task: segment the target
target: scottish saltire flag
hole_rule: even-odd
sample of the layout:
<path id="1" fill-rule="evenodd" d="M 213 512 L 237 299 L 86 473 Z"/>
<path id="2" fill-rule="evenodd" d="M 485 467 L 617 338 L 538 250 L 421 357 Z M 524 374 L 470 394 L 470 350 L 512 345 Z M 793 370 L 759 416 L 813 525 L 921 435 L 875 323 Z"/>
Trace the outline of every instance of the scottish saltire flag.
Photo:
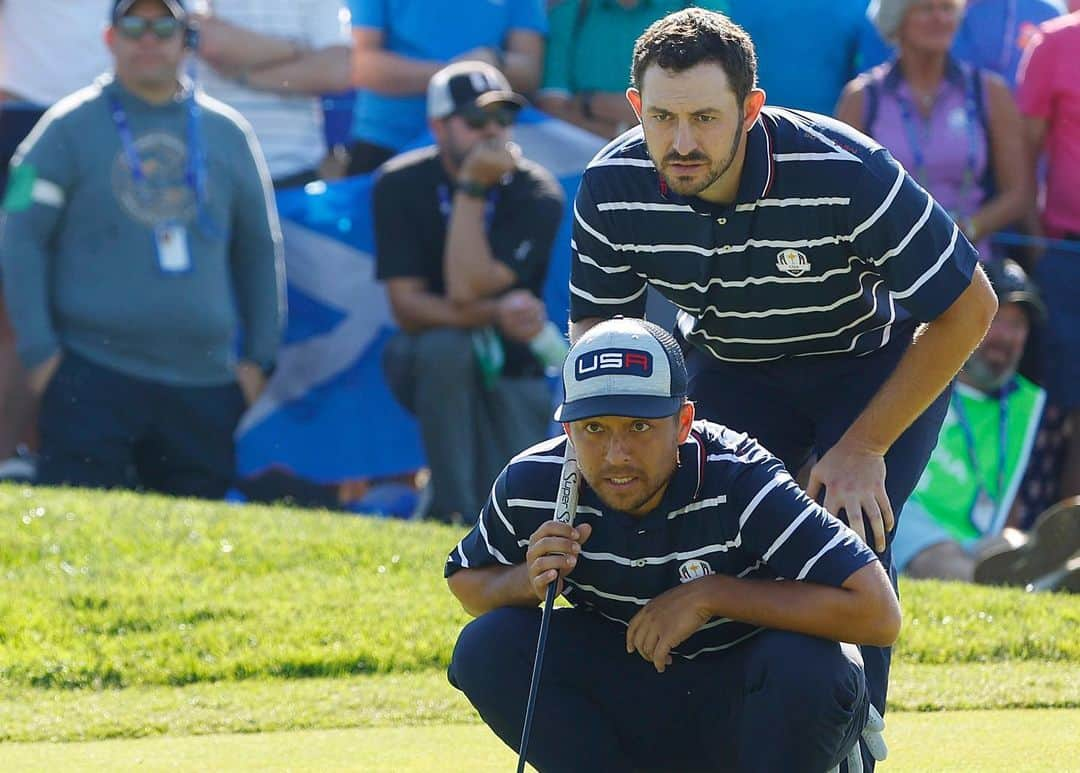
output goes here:
<path id="1" fill-rule="evenodd" d="M 237 431 L 238 474 L 247 478 L 276 465 L 302 478 L 323 483 L 387 476 L 414 470 L 424 465 L 423 449 L 414 419 L 395 402 L 384 382 L 380 363 L 382 348 L 395 329 L 384 289 L 374 278 L 374 240 L 371 207 L 371 175 L 279 193 L 277 202 L 283 230 L 289 305 L 288 322 L 276 370 L 262 398 L 246 414 Z M 561 325 L 568 317 L 571 208 L 583 168 L 604 143 L 602 139 L 534 110 L 525 110 L 513 135 L 526 156 L 548 168 L 562 183 L 567 192 L 567 209 L 553 253 L 544 294 L 550 317 Z M 416 145 L 426 144 L 431 138 L 421 138 Z"/>

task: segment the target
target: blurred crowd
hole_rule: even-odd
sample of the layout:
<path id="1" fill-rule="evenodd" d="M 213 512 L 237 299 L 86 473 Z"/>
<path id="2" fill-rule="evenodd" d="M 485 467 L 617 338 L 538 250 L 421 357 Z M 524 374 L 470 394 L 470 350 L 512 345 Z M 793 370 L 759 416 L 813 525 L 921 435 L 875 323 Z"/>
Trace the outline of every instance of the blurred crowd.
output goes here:
<path id="1" fill-rule="evenodd" d="M 0 286 L 0 477 L 59 484 L 134 488 L 217 498 L 234 485 L 233 431 L 272 373 L 285 315 L 285 275 L 274 192 L 375 172 L 375 261 L 400 332 L 387 348 L 384 375 L 395 397 L 417 418 L 431 473 L 421 515 L 449 522 L 472 522 L 505 460 L 549 432 L 551 397 L 545 374 L 565 351 L 561 319 L 550 320 L 539 297 L 566 202 L 555 179 L 508 141 L 525 100 L 551 116 L 608 140 L 638 123 L 625 95 L 634 40 L 652 21 L 690 4 L 725 12 L 746 29 L 757 45 L 759 77 L 770 104 L 831 115 L 879 141 L 932 194 L 979 251 L 1001 304 L 989 334 L 961 373 L 937 451 L 903 515 L 895 546 L 898 566 L 913 575 L 996 582 L 1009 574 L 995 558 L 1027 540 L 1075 546 L 1080 475 L 1080 215 L 1080 0 L 996 0 L 488 0 L 0 0 Z M 300 499 L 330 507 L 349 500 L 348 486 L 309 485 Z M 435 146 L 414 150 L 428 132 Z"/>

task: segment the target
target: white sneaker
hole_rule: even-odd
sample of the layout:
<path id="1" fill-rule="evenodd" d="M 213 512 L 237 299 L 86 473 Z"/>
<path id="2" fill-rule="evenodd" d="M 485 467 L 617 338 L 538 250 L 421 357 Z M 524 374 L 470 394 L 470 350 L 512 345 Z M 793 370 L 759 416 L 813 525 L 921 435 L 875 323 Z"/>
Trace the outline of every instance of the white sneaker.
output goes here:
<path id="1" fill-rule="evenodd" d="M 885 727 L 884 718 L 871 703 L 869 707 L 868 718 L 860 737 L 860 742 L 856 743 L 849 752 L 846 759 L 826 773 L 863 773 L 864 769 L 860 747 L 864 745 L 875 761 L 881 761 L 887 758 L 888 750 L 883 734 Z"/>

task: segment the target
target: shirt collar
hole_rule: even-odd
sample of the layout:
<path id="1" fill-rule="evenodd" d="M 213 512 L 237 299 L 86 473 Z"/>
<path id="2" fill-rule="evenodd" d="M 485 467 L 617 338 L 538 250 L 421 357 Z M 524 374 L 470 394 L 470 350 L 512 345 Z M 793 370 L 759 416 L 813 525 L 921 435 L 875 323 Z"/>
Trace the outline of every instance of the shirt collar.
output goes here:
<path id="1" fill-rule="evenodd" d="M 763 120 L 763 116 L 759 115 L 747 135 L 746 153 L 735 203 L 751 203 L 767 196 L 773 184 L 775 176 L 775 162 L 773 156 L 773 138 Z"/>

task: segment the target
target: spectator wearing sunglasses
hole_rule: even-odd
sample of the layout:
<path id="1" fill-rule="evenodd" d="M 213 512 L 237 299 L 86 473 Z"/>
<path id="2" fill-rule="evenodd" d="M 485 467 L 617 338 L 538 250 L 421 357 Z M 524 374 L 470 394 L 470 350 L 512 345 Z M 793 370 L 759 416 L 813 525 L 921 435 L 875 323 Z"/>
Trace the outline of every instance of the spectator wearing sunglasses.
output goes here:
<path id="1" fill-rule="evenodd" d="M 279 229 L 265 164 L 250 126 L 233 110 L 201 94 L 179 73 L 193 40 L 181 0 L 116 0 L 105 37 L 116 71 L 52 107 L 17 151 L 12 164 L 0 244 L 6 294 L 19 352 L 33 389 L 41 397 L 38 483 L 135 488 L 186 496 L 221 497 L 231 482 L 233 466 L 232 434 L 246 402 L 256 399 L 275 357 L 283 311 Z M 238 323 L 245 333 L 239 362 L 233 351 Z"/>
<path id="2" fill-rule="evenodd" d="M 474 521 L 500 468 L 519 450 L 546 437 L 552 399 L 542 365 L 529 345 L 549 323 L 541 297 L 552 245 L 563 213 L 563 190 L 549 172 L 522 157 L 509 132 L 524 101 L 497 69 L 479 60 L 452 64 L 436 73 L 427 89 L 427 116 L 437 145 L 404 154 L 384 164 L 373 193 L 378 278 L 386 283 L 392 311 L 401 332 L 388 342 L 383 359 L 387 382 L 398 400 L 417 417 L 431 474 L 431 497 L 426 516 L 449 522 Z"/>

